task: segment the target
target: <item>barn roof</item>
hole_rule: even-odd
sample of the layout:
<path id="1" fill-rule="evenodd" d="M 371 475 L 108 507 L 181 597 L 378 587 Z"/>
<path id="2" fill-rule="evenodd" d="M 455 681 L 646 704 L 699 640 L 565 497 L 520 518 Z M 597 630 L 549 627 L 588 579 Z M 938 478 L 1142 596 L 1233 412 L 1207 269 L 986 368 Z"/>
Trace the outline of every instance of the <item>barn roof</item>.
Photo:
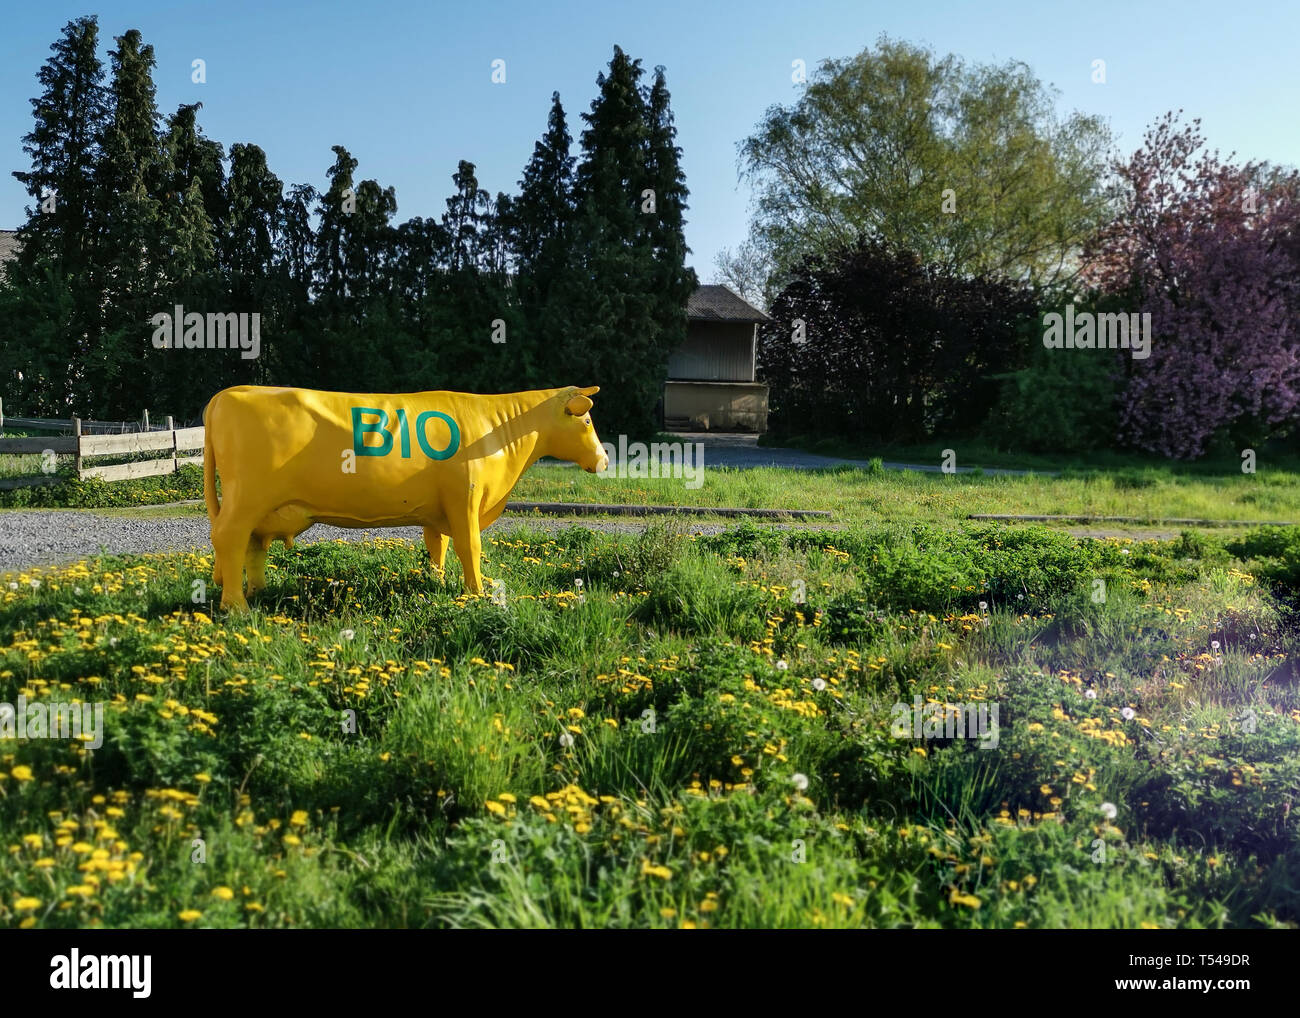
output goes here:
<path id="1" fill-rule="evenodd" d="M 763 312 L 751 305 L 725 285 L 701 285 L 690 296 L 687 308 L 688 319 L 695 321 L 732 322 L 765 322 L 770 320 Z"/>
<path id="2" fill-rule="evenodd" d="M 17 257 L 19 246 L 17 232 L 9 230 L 0 230 L 0 266 Z"/>

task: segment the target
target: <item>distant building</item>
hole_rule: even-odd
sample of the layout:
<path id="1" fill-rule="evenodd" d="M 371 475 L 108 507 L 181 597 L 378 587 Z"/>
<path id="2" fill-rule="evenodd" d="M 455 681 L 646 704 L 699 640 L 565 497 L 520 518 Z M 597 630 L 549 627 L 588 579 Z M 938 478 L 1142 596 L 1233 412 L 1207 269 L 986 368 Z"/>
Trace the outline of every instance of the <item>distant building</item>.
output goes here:
<path id="1" fill-rule="evenodd" d="M 0 230 L 0 269 L 7 262 L 16 258 L 20 247 L 18 239 L 17 231 L 7 230 Z"/>
<path id="2" fill-rule="evenodd" d="M 663 400 L 664 425 L 667 430 L 764 432 L 767 426 L 768 386 L 756 381 L 756 350 L 758 325 L 771 319 L 724 285 L 700 286 L 689 298 L 687 337 L 683 345 L 670 356 Z"/>

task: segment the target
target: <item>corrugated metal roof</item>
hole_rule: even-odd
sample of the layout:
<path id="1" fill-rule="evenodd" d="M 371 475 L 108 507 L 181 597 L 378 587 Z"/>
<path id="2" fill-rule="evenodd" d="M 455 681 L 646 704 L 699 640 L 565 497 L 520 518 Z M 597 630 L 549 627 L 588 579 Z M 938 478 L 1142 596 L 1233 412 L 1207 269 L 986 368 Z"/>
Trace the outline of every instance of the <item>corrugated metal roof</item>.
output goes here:
<path id="1" fill-rule="evenodd" d="M 763 312 L 755 308 L 725 285 L 710 284 L 701 286 L 690 295 L 687 309 L 688 319 L 727 322 L 765 322 L 770 320 Z"/>

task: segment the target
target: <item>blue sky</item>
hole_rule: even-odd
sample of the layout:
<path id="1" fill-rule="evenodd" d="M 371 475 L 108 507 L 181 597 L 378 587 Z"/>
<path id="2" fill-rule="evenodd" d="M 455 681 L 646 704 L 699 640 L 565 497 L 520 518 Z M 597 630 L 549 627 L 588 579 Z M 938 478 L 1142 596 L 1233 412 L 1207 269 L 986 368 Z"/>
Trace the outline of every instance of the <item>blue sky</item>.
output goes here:
<path id="1" fill-rule="evenodd" d="M 104 60 L 113 36 L 136 27 L 156 49 L 158 105 L 165 114 L 181 103 L 203 101 L 200 122 L 207 135 L 225 144 L 250 141 L 265 148 L 271 169 L 286 183 L 324 184 L 332 144 L 344 144 L 360 162 L 357 175 L 397 189 L 398 217 L 441 215 L 458 158 L 476 162 L 482 187 L 511 191 L 545 124 L 551 91 L 560 91 L 575 135 L 595 93 L 595 78 L 618 44 L 649 67 L 666 66 L 691 195 L 687 231 L 691 262 L 708 281 L 716 252 L 747 236 L 749 192 L 736 178 L 736 147 L 770 104 L 794 101 L 791 61 L 851 55 L 874 43 L 881 31 L 977 62 L 1019 59 L 1060 90 L 1059 108 L 1106 116 L 1125 152 L 1135 149 L 1146 126 L 1170 108 L 1200 117 L 1211 145 L 1244 157 L 1300 166 L 1300 64 L 1293 49 L 1300 34 L 1300 5 L 1291 0 L 1227 5 L 1196 2 L 1013 2 L 788 0 L 549 3 L 523 0 L 470 4 L 393 0 L 362 4 L 332 0 L 102 3 L 92 6 L 53 1 L 7 5 L 0 52 L 0 228 L 18 226 L 26 196 L 9 171 L 28 167 L 19 140 L 30 127 L 36 73 L 65 22 L 83 14 L 98 14 Z M 207 83 L 191 83 L 191 60 L 206 60 Z M 1092 84 L 1091 63 L 1106 60 L 1107 84 Z M 506 83 L 492 84 L 491 63 L 506 60 Z"/>

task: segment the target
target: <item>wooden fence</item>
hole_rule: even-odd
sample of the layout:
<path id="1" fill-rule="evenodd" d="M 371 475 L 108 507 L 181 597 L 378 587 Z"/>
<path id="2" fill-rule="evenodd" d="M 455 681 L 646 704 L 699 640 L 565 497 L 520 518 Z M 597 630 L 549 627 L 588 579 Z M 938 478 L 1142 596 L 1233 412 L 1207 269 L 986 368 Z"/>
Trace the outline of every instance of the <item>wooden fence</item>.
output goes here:
<path id="1" fill-rule="evenodd" d="M 93 478 L 112 481 L 173 473 L 185 464 L 203 465 L 204 427 L 175 428 L 172 417 L 167 417 L 163 429 L 149 430 L 147 413 L 141 425 L 130 422 L 85 422 L 79 418 L 65 420 L 37 418 L 0 418 L 0 436 L 5 426 L 66 432 L 57 436 L 0 438 L 0 455 L 69 455 L 73 457 L 75 476 L 82 480 Z M 0 478 L 0 490 L 60 483 L 64 479 L 50 472 Z M 162 454 L 155 457 L 102 466 L 84 466 L 84 459 L 95 457 L 128 457 L 148 453 Z M 101 433 L 91 433 L 88 423 Z M 132 426 L 143 430 L 127 431 Z"/>

